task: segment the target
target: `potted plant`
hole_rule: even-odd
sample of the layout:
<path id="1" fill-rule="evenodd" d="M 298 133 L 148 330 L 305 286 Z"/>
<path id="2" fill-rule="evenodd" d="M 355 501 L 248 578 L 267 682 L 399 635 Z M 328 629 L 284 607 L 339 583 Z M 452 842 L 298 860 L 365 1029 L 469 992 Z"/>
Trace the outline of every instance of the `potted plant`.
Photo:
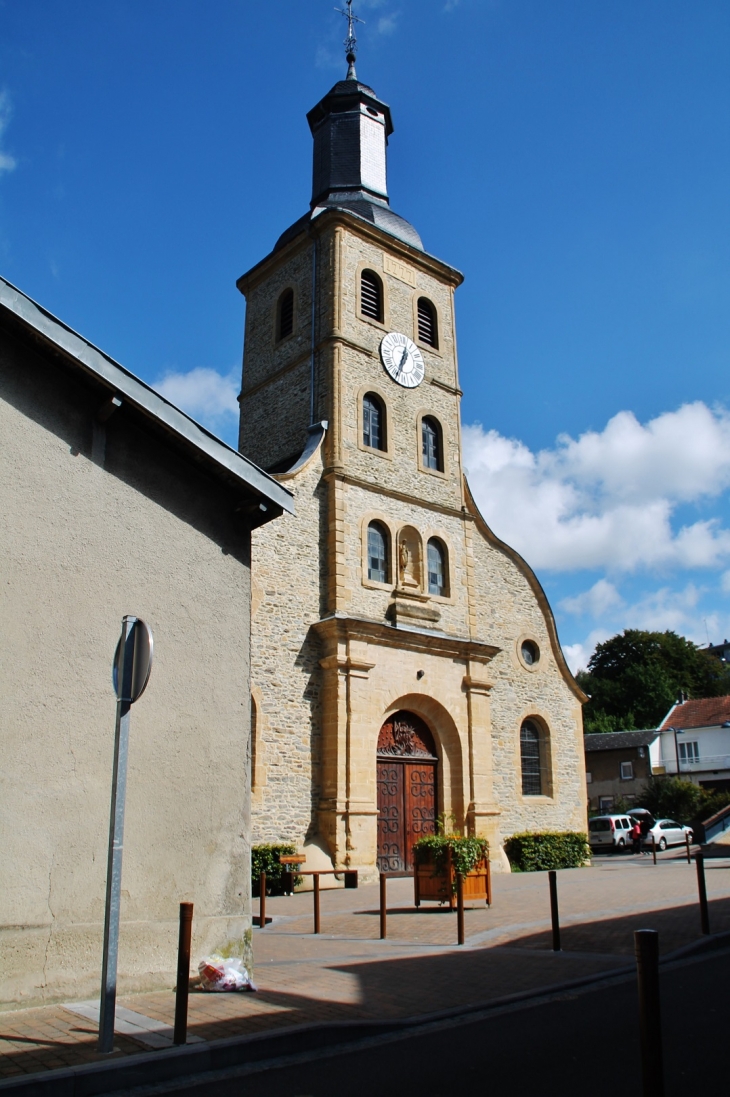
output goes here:
<path id="1" fill-rule="evenodd" d="M 414 844 L 414 887 L 416 908 L 423 901 L 448 902 L 452 911 L 456 905 L 457 875 L 463 876 L 463 900 L 484 901 L 491 906 L 491 876 L 488 855 L 488 841 L 479 837 L 466 837 L 454 834 L 438 834 L 421 837 Z"/>

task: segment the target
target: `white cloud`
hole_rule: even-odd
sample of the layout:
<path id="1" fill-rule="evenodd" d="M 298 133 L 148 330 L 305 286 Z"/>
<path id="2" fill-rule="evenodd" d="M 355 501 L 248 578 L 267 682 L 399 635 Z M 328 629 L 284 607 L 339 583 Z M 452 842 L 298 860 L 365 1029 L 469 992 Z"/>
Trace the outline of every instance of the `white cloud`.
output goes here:
<path id="1" fill-rule="evenodd" d="M 569 667 L 573 674 L 586 669 L 590 658 L 597 644 L 602 643 L 613 634 L 605 629 L 596 629 L 591 632 L 585 641 L 561 646 Z"/>
<path id="2" fill-rule="evenodd" d="M 11 113 L 11 107 L 10 98 L 7 91 L 3 90 L 0 94 L 0 141 L 1 141 L 10 119 Z M 17 164 L 16 160 L 10 155 L 0 149 L 0 173 L 13 171 Z"/>
<path id="3" fill-rule="evenodd" d="M 690 582 L 678 589 L 667 586 L 641 594 L 631 605 L 624 601 L 603 611 L 596 605 L 595 618 L 602 618 L 600 626 L 592 630 L 584 641 L 564 645 L 563 650 L 572 672 L 585 668 L 595 646 L 624 629 L 639 629 L 651 631 L 674 631 L 701 647 L 730 634 L 730 612 L 713 609 L 712 591 Z M 591 590 L 578 597 L 576 603 L 581 598 L 588 600 Z M 570 599 L 564 599 L 558 606 L 562 610 Z"/>
<path id="4" fill-rule="evenodd" d="M 560 609 L 567 613 L 580 616 L 589 615 L 595 618 L 602 616 L 610 609 L 618 608 L 624 604 L 624 600 L 614 585 L 605 579 L 600 579 L 588 590 L 576 596 L 562 599 L 559 604 Z"/>
<path id="5" fill-rule="evenodd" d="M 336 68 L 341 69 L 344 63 L 344 55 L 341 47 L 335 50 L 322 45 L 317 48 L 315 60 L 315 66 L 319 69 L 332 69 Z"/>
<path id="6" fill-rule="evenodd" d="M 378 21 L 377 26 L 378 33 L 384 35 L 390 35 L 396 30 L 396 22 L 398 17 L 397 12 L 389 15 L 381 17 Z"/>
<path id="7" fill-rule="evenodd" d="M 624 627 L 658 631 L 672 630 L 684 635 L 700 631 L 704 635 L 704 625 L 698 630 L 698 605 L 705 591 L 690 582 L 682 589 L 678 590 L 668 586 L 646 593 L 633 605 L 627 608 L 623 615 L 626 622 Z"/>
<path id="8" fill-rule="evenodd" d="M 520 441 L 504 437 L 477 424 L 464 427 L 464 461 L 477 503 L 498 535 L 515 547 L 535 567 L 558 571 L 601 567 L 616 574 L 646 567 L 670 569 L 719 567 L 730 558 L 730 530 L 723 529 L 717 518 L 704 519 L 675 530 L 672 519 L 678 505 L 715 498 L 730 486 L 730 412 L 696 402 L 659 416 L 642 426 L 630 411 L 613 416 L 602 432 L 590 431 L 576 439 L 560 434 L 554 447 L 534 453 Z"/>
<path id="9" fill-rule="evenodd" d="M 209 426 L 222 418 L 237 417 L 239 410 L 237 398 L 239 390 L 239 376 L 234 370 L 225 376 L 211 368 L 197 367 L 185 373 L 168 372 L 155 385 L 157 391 L 192 417 Z"/>
<path id="10" fill-rule="evenodd" d="M 730 569 L 722 574 L 721 581 L 721 590 L 726 593 L 730 593 Z"/>

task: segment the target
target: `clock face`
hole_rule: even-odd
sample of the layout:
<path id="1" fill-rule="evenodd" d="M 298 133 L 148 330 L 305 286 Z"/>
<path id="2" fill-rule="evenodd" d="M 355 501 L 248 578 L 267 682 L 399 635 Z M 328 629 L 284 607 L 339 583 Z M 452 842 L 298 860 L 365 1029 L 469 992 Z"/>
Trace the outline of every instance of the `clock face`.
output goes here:
<path id="1" fill-rule="evenodd" d="M 384 336 L 380 345 L 380 352 L 383 365 L 393 380 L 405 387 L 413 388 L 419 385 L 424 378 L 425 370 L 424 362 L 419 348 L 408 338 L 403 334 L 392 332 Z"/>

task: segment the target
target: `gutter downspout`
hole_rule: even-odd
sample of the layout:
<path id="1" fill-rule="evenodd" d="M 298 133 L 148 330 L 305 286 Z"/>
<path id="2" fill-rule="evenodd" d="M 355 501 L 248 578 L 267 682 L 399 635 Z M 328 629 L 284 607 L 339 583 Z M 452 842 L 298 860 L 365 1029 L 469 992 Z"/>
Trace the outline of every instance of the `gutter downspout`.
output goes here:
<path id="1" fill-rule="evenodd" d="M 310 425 L 314 425 L 315 409 L 315 333 L 316 311 L 317 273 L 317 237 L 310 232 L 312 244 L 311 300 L 311 346 L 310 369 Z"/>

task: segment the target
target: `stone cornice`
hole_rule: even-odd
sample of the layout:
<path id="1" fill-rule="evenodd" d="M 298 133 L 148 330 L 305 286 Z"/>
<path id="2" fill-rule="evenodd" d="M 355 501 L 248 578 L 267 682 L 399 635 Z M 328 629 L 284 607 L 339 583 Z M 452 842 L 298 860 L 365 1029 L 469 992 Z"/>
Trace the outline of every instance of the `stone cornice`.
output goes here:
<path id="1" fill-rule="evenodd" d="M 342 657 L 335 654 L 326 657 L 320 660 L 320 665 L 324 670 L 337 669 L 342 673 L 357 677 L 367 678 L 370 670 L 374 668 L 376 664 L 360 660 L 353 659 L 350 657 Z"/>
<path id="2" fill-rule="evenodd" d="M 419 498 L 413 495 L 395 490 L 381 484 L 371 483 L 354 476 L 346 472 L 339 466 L 330 466 L 324 470 L 323 479 L 327 481 L 334 478 L 353 487 L 357 487 L 372 493 L 386 496 L 393 499 L 433 511 L 437 511 L 446 515 L 468 521 L 472 520 L 471 516 L 462 509 L 453 507 L 430 500 Z"/>
<path id="3" fill-rule="evenodd" d="M 411 265 L 455 288 L 463 282 L 463 275 L 459 271 L 428 253 L 416 249 L 365 220 L 345 210 L 334 208 L 324 208 L 297 236 L 277 250 L 272 252 L 237 280 L 237 288 L 245 295 L 280 265 L 287 261 L 316 237 L 321 237 L 331 229 L 341 226 L 373 243 L 400 257 Z"/>
<path id="4" fill-rule="evenodd" d="M 465 675 L 463 679 L 463 688 L 468 692 L 488 695 L 492 688 L 494 687 L 494 683 L 486 680 L 479 680 L 470 675 Z"/>
<path id="5" fill-rule="evenodd" d="M 309 362 L 311 355 L 311 350 L 307 348 L 278 369 L 256 383 L 242 390 L 238 397 L 239 402 L 251 396 L 271 383 L 275 382 L 300 365 Z M 316 355 L 328 345 L 337 343 L 375 361 L 379 361 L 379 355 L 367 346 L 355 341 L 335 332 L 330 332 L 322 337 L 315 346 L 314 350 Z M 458 388 L 434 378 L 430 378 L 428 383 L 459 398 L 463 396 L 463 392 Z"/>
<path id="6" fill-rule="evenodd" d="M 487 664 L 502 650 L 498 647 L 464 637 L 451 636 L 440 632 L 393 625 L 365 618 L 351 617 L 337 612 L 316 622 L 312 626 L 324 640 L 332 642 L 360 641 L 427 654 L 447 656 Z M 343 657 L 331 656 L 324 659 L 329 665 L 346 667 L 350 660 Z M 353 661 L 353 666 L 371 667 L 359 661 Z"/>
<path id="7" fill-rule="evenodd" d="M 431 378 L 428 383 L 445 391 L 452 395 L 456 396 L 460 398 L 463 396 L 463 391 L 459 388 L 444 382 L 435 378 Z"/>

